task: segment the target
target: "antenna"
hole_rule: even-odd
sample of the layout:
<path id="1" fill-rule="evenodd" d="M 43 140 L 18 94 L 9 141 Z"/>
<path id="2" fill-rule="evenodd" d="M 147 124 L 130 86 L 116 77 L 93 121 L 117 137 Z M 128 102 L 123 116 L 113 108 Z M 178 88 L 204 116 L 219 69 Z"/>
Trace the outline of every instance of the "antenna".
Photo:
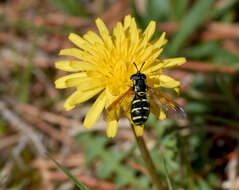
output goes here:
<path id="1" fill-rule="evenodd" d="M 146 62 L 144 62 L 141 66 L 139 72 L 140 72 L 143 67 L 144 66 Z"/>
<path id="2" fill-rule="evenodd" d="M 135 61 L 133 64 L 134 64 L 137 70 L 138 73 L 139 71 L 136 64 L 135 65 Z"/>

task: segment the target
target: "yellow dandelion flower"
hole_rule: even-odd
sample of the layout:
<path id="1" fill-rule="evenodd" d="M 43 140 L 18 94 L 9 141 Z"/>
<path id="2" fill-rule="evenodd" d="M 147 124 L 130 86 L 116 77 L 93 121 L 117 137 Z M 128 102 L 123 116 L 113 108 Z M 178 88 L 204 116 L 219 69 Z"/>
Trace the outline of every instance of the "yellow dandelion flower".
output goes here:
<path id="1" fill-rule="evenodd" d="M 174 106 L 167 99 L 158 89 L 160 87 L 171 88 L 179 91 L 180 82 L 175 80 L 168 76 L 163 74 L 162 71 L 169 68 L 180 65 L 186 62 L 185 58 L 160 59 L 158 58 L 162 51 L 162 46 L 166 44 L 165 33 L 163 33 L 159 39 L 151 40 L 156 28 L 156 22 L 151 21 L 143 33 L 136 25 L 135 19 L 129 15 L 124 18 L 123 23 L 118 22 L 111 34 L 101 19 L 96 19 L 96 23 L 100 36 L 90 30 L 82 37 L 72 33 L 69 36 L 69 40 L 77 46 L 77 48 L 65 49 L 61 50 L 59 55 L 72 56 L 80 60 L 73 60 L 59 61 L 55 63 L 55 67 L 62 70 L 76 73 L 70 74 L 55 81 L 56 88 L 62 88 L 75 87 L 76 91 L 65 101 L 64 106 L 65 110 L 71 110 L 77 105 L 99 94 L 96 100 L 87 114 L 83 123 L 84 127 L 91 128 L 99 118 L 104 109 L 107 126 L 107 137 L 115 137 L 118 126 L 118 121 L 123 112 L 132 122 L 130 114 L 131 103 L 135 94 L 132 88 L 133 85 L 130 77 L 137 72 L 135 65 L 139 68 L 144 63 L 141 73 L 145 74 L 146 78 L 146 84 L 149 88 L 154 90 L 158 93 L 149 97 L 150 111 L 160 119 L 164 119 L 166 116 L 162 108 L 158 105 L 157 100 L 170 106 Z M 141 136 L 143 132 L 143 126 L 137 126 L 133 123 L 137 136 Z M 152 92 L 148 91 L 149 94 Z"/>

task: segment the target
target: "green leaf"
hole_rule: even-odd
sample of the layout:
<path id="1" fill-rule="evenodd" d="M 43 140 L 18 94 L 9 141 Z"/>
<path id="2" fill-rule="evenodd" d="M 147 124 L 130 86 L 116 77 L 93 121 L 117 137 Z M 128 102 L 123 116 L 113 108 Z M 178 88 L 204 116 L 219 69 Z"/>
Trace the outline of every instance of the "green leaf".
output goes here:
<path id="1" fill-rule="evenodd" d="M 150 187 L 151 181 L 149 177 L 147 176 L 141 175 L 143 176 L 140 176 L 138 177 L 136 182 L 134 184 L 134 186 L 133 184 L 135 190 L 142 190 L 151 189 Z"/>
<path id="2" fill-rule="evenodd" d="M 135 171 L 130 168 L 122 166 L 121 166 L 117 168 L 117 171 L 116 184 L 119 189 L 124 186 L 130 184 L 134 184 L 135 182 L 135 176 L 134 178 Z"/>
<path id="3" fill-rule="evenodd" d="M 92 133 L 87 131 L 88 132 L 82 132 L 77 134 L 75 137 L 76 142 L 79 144 L 85 143 L 90 141 L 91 139 L 92 141 Z M 64 99 L 66 98 L 65 96 Z"/>
<path id="4" fill-rule="evenodd" d="M 89 164 L 93 161 L 93 159 L 97 157 L 98 156 L 100 156 L 104 151 L 105 153 L 105 146 L 108 140 L 106 137 L 102 136 L 97 136 L 92 138 L 91 138 L 86 145 L 86 151 L 85 149 L 86 159 L 86 163 Z"/>
<path id="5" fill-rule="evenodd" d="M 214 0 L 199 0 L 201 1 L 197 1 L 189 12 L 183 19 L 180 25 L 181 25 L 180 29 L 179 30 L 175 35 L 173 38 L 171 43 L 169 47 L 169 51 L 170 55 L 175 56 L 180 48 L 182 47 L 185 40 L 189 38 L 192 33 L 196 30 L 208 15 L 210 13 L 213 1 Z"/>
<path id="6" fill-rule="evenodd" d="M 198 178 L 198 186 L 199 190 L 212 190 L 212 189 L 209 185 L 208 183 L 207 185 L 207 182 L 200 178 Z"/>
<path id="7" fill-rule="evenodd" d="M 117 168 L 120 167 L 121 155 L 122 154 L 115 150 L 109 151 L 110 150 L 102 152 L 102 160 L 97 172 L 99 177 L 102 179 L 104 179 L 106 178 L 115 171 L 117 174 Z"/>
<path id="8" fill-rule="evenodd" d="M 87 187 L 80 182 L 66 169 L 59 163 L 49 154 L 48 153 L 48 157 L 57 165 L 57 167 L 69 177 L 80 190 L 89 190 Z"/>

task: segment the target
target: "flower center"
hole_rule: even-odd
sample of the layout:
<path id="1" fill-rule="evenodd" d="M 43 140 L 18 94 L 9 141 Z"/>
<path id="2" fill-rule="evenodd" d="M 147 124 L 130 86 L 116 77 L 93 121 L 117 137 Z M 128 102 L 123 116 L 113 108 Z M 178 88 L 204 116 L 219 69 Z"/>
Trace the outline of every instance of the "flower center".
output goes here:
<path id="1" fill-rule="evenodd" d="M 114 63 L 112 63 L 112 65 L 109 77 L 108 78 L 107 84 L 109 88 L 112 95 L 114 96 L 118 96 L 125 92 L 131 85 L 130 76 L 131 75 L 127 67 L 127 65 L 124 61 L 120 60 L 118 62 Z"/>

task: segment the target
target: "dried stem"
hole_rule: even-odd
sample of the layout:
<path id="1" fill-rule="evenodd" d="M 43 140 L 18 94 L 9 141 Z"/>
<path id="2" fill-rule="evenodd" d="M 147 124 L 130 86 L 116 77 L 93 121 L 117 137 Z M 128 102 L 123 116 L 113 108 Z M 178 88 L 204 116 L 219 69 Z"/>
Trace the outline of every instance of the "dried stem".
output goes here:
<path id="1" fill-rule="evenodd" d="M 159 190 L 163 189 L 163 186 L 160 180 L 160 178 L 158 174 L 155 166 L 153 162 L 147 147 L 145 143 L 143 136 L 137 137 L 133 126 L 132 125 L 132 129 L 134 133 L 134 135 L 135 137 L 140 151 L 146 166 L 150 176 L 152 179 L 155 185 L 157 190 Z"/>

